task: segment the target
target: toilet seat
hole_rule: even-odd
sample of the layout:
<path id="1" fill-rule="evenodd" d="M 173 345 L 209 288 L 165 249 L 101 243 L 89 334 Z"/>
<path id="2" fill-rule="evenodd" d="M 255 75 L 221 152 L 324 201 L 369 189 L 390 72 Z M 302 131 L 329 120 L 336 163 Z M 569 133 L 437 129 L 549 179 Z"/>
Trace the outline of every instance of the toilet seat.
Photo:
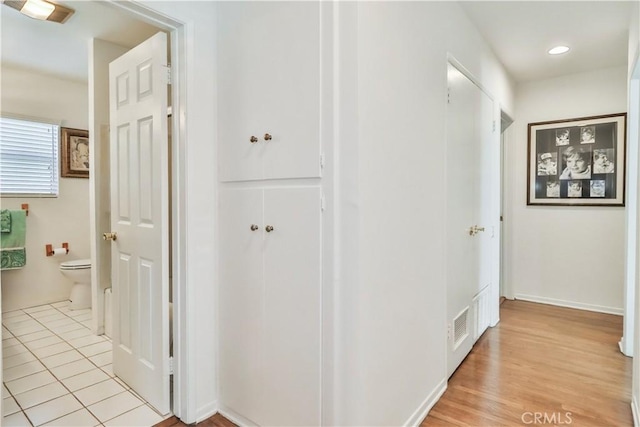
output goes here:
<path id="1" fill-rule="evenodd" d="M 60 269 L 63 270 L 73 270 L 86 269 L 91 267 L 91 260 L 89 259 L 78 259 L 80 260 L 67 261 L 60 264 Z"/>

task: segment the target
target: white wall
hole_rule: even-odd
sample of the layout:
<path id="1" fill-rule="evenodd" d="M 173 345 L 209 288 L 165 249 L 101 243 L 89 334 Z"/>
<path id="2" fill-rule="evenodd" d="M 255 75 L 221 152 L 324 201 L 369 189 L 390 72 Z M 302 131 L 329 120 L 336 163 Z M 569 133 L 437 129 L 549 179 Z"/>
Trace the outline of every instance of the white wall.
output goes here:
<path id="1" fill-rule="evenodd" d="M 624 286 L 625 228 L 625 209 L 620 207 L 534 207 L 526 205 L 527 149 L 527 123 L 624 112 L 627 108 L 627 67 L 623 66 L 518 85 L 516 93 L 516 112 L 512 140 L 506 144 L 506 168 L 505 257 L 505 285 L 516 298 L 528 299 L 588 309 L 622 314 Z"/>
<path id="2" fill-rule="evenodd" d="M 339 151 L 355 158 L 353 164 L 343 159 L 339 173 L 342 178 L 357 174 L 356 180 L 339 180 L 342 233 L 340 287 L 337 291 L 339 317 L 336 371 L 336 424 L 363 425 L 391 425 L 418 424 L 446 384 L 446 317 L 445 236 L 446 194 L 442 187 L 445 175 L 446 127 L 447 54 L 451 52 L 510 112 L 513 108 L 512 85 L 499 63 L 457 4 L 446 2 L 363 2 L 357 4 L 356 18 L 341 27 L 340 37 L 348 41 L 350 32 L 356 32 L 357 44 L 343 45 L 342 58 L 350 58 L 358 64 L 340 64 L 342 69 L 356 69 L 357 115 L 344 110 Z M 345 86 L 340 92 L 348 94 L 351 88 Z M 350 147 L 355 136 L 358 148 Z M 341 100 L 336 108 L 350 104 Z"/>
<path id="3" fill-rule="evenodd" d="M 89 106 L 90 120 L 89 127 L 91 152 L 95 154 L 90 158 L 92 172 L 90 179 L 90 242 L 92 257 L 92 304 L 93 310 L 92 327 L 93 333 L 100 334 L 104 333 L 104 289 L 111 287 L 111 243 L 102 239 L 102 233 L 111 230 L 110 165 L 109 120 L 109 63 L 130 49 L 98 39 L 93 39 L 88 42 L 89 58 Z"/>
<path id="4" fill-rule="evenodd" d="M 78 178 L 60 178 L 59 198 L 1 198 L 2 208 L 19 209 L 22 203 L 29 203 L 29 215 L 27 219 L 27 236 L 26 240 L 27 264 L 22 270 L 2 271 L 2 310 L 5 311 L 68 299 L 72 283 L 59 272 L 59 263 L 63 261 L 90 257 L 89 242 L 89 180 Z M 62 127 L 88 129 L 88 89 L 86 84 L 61 79 L 24 70 L 20 70 L 2 65 L 1 94 L 1 112 L 58 121 Z M 45 257 L 45 244 L 51 244 L 58 248 L 62 242 L 68 242 L 70 251 L 66 257 Z"/>
<path id="5" fill-rule="evenodd" d="M 450 3 L 350 3 L 343 6 L 360 9 L 341 29 L 356 37 L 358 45 L 349 43 L 342 57 L 355 63 L 342 65 L 357 74 L 349 81 L 354 84 L 340 91 L 347 97 L 343 105 L 355 102 L 360 122 L 349 120 L 340 131 L 345 150 L 351 150 L 359 132 L 357 150 L 361 155 L 356 164 L 342 164 L 341 175 L 355 168 L 357 177 L 345 191 L 345 211 L 356 212 L 356 229 L 343 229 L 343 243 L 351 236 L 360 236 L 353 246 L 344 244 L 337 305 L 339 322 L 334 329 L 341 339 L 336 352 L 335 399 L 338 409 L 328 424 L 399 425 L 412 420 L 418 422 L 425 402 L 446 381 L 445 362 L 446 329 L 444 259 L 444 193 L 437 185 L 444 178 L 445 138 L 446 61 L 449 50 L 512 110 L 509 79 L 459 7 Z M 195 406 L 198 420 L 216 408 L 215 293 L 215 190 L 211 188 L 216 179 L 215 124 L 215 6 L 210 3 L 160 2 L 146 1 L 142 4 L 186 23 L 187 98 L 188 116 L 183 117 L 188 138 L 184 143 L 184 212 L 185 234 L 182 238 L 186 257 L 184 291 L 190 313 L 185 319 L 190 334 L 186 338 L 189 361 L 186 376 L 194 381 L 184 405 Z"/>

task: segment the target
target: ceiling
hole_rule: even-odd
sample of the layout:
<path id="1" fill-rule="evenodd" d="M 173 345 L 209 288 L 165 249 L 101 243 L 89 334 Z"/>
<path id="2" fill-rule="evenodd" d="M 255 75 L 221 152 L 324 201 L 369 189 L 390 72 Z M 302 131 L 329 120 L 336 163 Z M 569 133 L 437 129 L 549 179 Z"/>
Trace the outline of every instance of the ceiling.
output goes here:
<path id="1" fill-rule="evenodd" d="M 467 1 L 460 4 L 516 82 L 536 80 L 602 68 L 625 65 L 627 60 L 628 31 L 632 1 Z M 65 24 L 38 21 L 27 17 L 6 6 L 0 7 L 2 64 L 41 71 L 74 80 L 86 82 L 88 69 L 87 46 L 90 39 L 95 37 L 131 48 L 157 32 L 156 28 L 135 19 L 104 2 L 90 1 L 66 1 L 61 3 L 77 11 Z M 554 57 L 547 54 L 547 50 L 558 44 L 565 44 L 571 47 L 570 53 Z"/>
<path id="2" fill-rule="evenodd" d="M 516 82 L 532 81 L 603 68 L 626 65 L 628 58 L 628 33 L 633 2 L 627 1 L 467 1 L 460 4 Z M 566 45 L 572 49 L 566 54 L 554 56 L 547 54 L 548 49 L 558 45 Z"/>
<path id="3" fill-rule="evenodd" d="M 75 13 L 63 24 L 32 19 L 7 6 L 0 6 L 1 50 L 2 65 L 38 71 L 72 80 L 83 82 L 88 82 L 88 52 L 89 40 L 97 38 L 127 47 L 134 47 L 160 30 L 137 19 L 104 2 L 84 1 L 58 1 L 59 4 L 75 9 Z"/>

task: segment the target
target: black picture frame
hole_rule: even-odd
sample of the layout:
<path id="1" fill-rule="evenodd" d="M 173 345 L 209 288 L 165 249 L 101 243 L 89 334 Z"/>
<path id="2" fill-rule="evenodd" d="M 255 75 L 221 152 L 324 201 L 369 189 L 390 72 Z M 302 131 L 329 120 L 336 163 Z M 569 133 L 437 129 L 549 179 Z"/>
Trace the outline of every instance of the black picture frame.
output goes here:
<path id="1" fill-rule="evenodd" d="M 533 123 L 528 123 L 527 188 L 527 205 L 564 206 L 625 206 L 626 144 L 626 113 L 603 115 Z"/>

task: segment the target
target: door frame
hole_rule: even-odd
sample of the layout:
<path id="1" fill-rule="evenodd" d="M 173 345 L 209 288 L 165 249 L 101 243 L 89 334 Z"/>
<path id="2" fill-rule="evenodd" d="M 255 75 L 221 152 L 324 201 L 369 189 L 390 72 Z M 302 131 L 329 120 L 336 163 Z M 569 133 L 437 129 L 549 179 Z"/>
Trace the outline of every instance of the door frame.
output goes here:
<path id="1" fill-rule="evenodd" d="M 626 249 L 623 327 L 623 335 L 619 343 L 621 352 L 630 357 L 634 356 L 635 341 L 639 338 L 635 335 L 636 325 L 635 313 L 636 309 L 636 295 L 638 283 L 640 265 L 637 260 L 639 248 L 640 230 L 640 219 L 638 205 L 640 198 L 640 189 L 638 185 L 638 180 L 640 161 L 639 147 L 640 129 L 640 60 L 637 53 L 631 65 L 628 86 L 627 148 L 626 217 Z"/>
<path id="2" fill-rule="evenodd" d="M 187 56 L 186 47 L 189 42 L 193 43 L 193 24 L 183 23 L 171 16 L 159 13 L 148 7 L 134 1 L 128 2 L 120 2 L 116 0 L 103 0 L 113 6 L 170 33 L 171 59 L 171 103 L 172 113 L 170 124 L 173 132 L 169 142 L 171 153 L 171 204 L 172 276 L 171 280 L 173 309 L 173 396 L 171 404 L 172 414 L 186 422 L 193 422 L 196 418 L 196 400 L 187 396 L 195 396 L 196 372 L 192 367 L 196 365 L 195 355 L 190 344 L 192 337 L 187 326 L 195 324 L 195 312 L 187 307 L 193 307 L 194 292 L 189 292 L 186 282 L 186 209 L 185 196 L 186 144 L 180 143 L 186 140 L 186 130 Z"/>
<path id="3" fill-rule="evenodd" d="M 508 299 L 513 299 L 513 290 L 510 285 L 505 279 L 507 276 L 506 272 L 505 253 L 507 234 L 507 228 L 505 224 L 505 217 L 508 201 L 505 186 L 507 182 L 506 177 L 506 165 L 505 160 L 507 156 L 508 147 L 511 136 L 509 129 L 514 121 L 509 114 L 503 108 L 501 110 L 500 156 L 500 221 L 499 225 L 500 231 L 500 271 L 499 294 L 500 298 L 504 297 Z"/>

